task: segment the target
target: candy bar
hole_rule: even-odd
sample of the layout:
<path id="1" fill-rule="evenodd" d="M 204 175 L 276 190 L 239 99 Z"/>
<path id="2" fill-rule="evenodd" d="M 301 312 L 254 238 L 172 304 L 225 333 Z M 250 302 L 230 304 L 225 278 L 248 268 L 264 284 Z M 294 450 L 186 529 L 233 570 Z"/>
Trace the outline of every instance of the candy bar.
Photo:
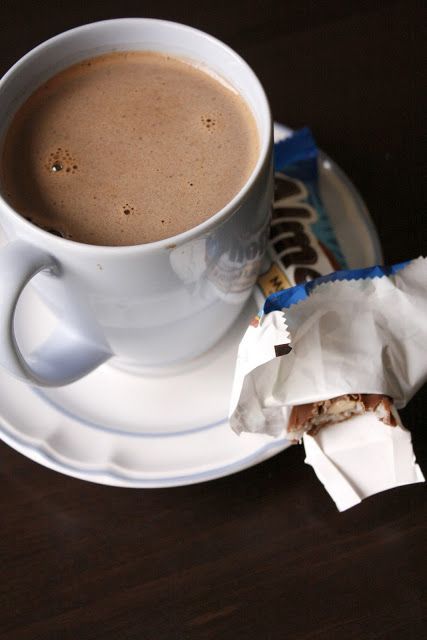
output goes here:
<path id="1" fill-rule="evenodd" d="M 299 442 L 305 432 L 309 435 L 316 435 L 323 428 L 331 424 L 344 421 L 356 415 L 360 415 L 366 412 L 372 412 L 385 424 L 395 427 L 397 423 L 393 411 L 393 404 L 391 399 L 387 396 L 379 394 L 345 394 L 340 396 L 326 400 L 299 405 L 292 408 L 287 428 L 288 438 Z"/>

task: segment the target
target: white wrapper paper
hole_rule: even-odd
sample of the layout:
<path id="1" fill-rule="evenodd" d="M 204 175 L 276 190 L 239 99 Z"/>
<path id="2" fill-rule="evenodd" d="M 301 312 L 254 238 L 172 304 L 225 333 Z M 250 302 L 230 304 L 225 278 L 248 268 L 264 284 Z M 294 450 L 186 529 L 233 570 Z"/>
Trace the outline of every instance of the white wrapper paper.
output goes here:
<path id="1" fill-rule="evenodd" d="M 312 466 L 317 476 L 336 504 L 337 508 L 342 511 L 357 504 L 370 495 L 398 486 L 424 481 L 424 476 L 415 461 L 410 432 L 403 427 L 396 412 L 397 426 L 391 427 L 383 423 L 372 413 L 352 417 L 346 421 L 334 424 L 322 429 L 314 436 L 304 434 L 303 439 L 306 455 L 306 463 Z"/>
<path id="2" fill-rule="evenodd" d="M 403 407 L 427 378 L 427 259 L 418 258 L 392 276 L 330 282 L 318 285 L 307 299 L 281 311 L 272 311 L 248 327 L 239 348 L 230 408 L 230 423 L 235 432 L 260 432 L 276 436 L 285 432 L 291 409 L 295 405 L 324 400 L 348 393 L 378 393 L 390 396 L 398 407 Z M 409 433 L 401 427 L 388 427 L 373 416 L 364 415 L 324 429 L 315 437 L 303 436 L 308 460 L 341 510 L 351 506 L 367 495 L 401 484 L 424 480 L 415 462 Z M 363 458 L 375 449 L 375 455 L 387 455 L 388 463 L 381 467 L 380 480 Z M 331 452 L 339 440 L 339 460 L 334 462 Z M 342 495 L 343 477 L 354 477 Z M 354 493 L 347 489 L 352 486 Z"/>

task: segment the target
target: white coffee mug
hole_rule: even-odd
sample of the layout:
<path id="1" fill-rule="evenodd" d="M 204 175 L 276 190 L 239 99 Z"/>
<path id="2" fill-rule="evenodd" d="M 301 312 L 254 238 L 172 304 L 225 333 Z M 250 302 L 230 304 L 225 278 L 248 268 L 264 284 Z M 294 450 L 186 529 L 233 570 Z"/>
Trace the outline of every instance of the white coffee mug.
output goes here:
<path id="1" fill-rule="evenodd" d="M 0 196 L 0 224 L 9 242 L 0 249 L 0 363 L 16 376 L 41 386 L 60 386 L 77 380 L 112 357 L 118 365 L 133 370 L 143 367 L 160 367 L 192 358 L 208 349 L 221 338 L 237 317 L 250 294 L 258 273 L 266 241 L 272 195 L 272 123 L 267 99 L 259 81 L 246 63 L 226 45 L 201 31 L 171 22 L 138 18 L 106 21 L 86 25 L 61 34 L 36 47 L 15 64 L 0 82 L 0 140 L 18 108 L 35 89 L 54 74 L 80 60 L 114 50 L 150 50 L 166 52 L 204 66 L 231 84 L 247 102 L 256 120 L 260 141 L 260 152 L 255 168 L 243 188 L 223 209 L 196 227 L 168 239 L 141 245 L 122 247 L 93 246 L 60 238 L 35 226 L 22 217 Z M 58 320 L 56 329 L 43 345 L 26 358 L 20 350 L 14 330 L 15 309 L 22 291 L 30 281 L 44 301 L 54 312 Z"/>

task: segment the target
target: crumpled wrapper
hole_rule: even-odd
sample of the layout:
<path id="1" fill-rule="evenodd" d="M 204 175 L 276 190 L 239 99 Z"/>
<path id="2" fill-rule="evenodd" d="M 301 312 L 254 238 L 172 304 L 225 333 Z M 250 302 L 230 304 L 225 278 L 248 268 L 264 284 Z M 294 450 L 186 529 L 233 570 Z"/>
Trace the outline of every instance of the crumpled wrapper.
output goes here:
<path id="1" fill-rule="evenodd" d="M 334 424 L 322 429 L 314 436 L 304 434 L 303 439 L 306 456 L 306 463 L 312 466 L 317 476 L 341 512 L 359 503 L 370 495 L 398 486 L 425 481 L 420 468 L 416 463 L 412 445 L 410 432 L 404 428 L 396 411 L 395 413 L 398 426 L 392 427 L 384 424 L 372 413 L 352 417 L 344 422 Z"/>
<path id="2" fill-rule="evenodd" d="M 372 393 L 390 396 L 398 408 L 404 406 L 427 378 L 427 259 L 420 258 L 390 270 L 377 267 L 370 270 L 339 272 L 270 296 L 264 306 L 264 310 L 247 329 L 239 348 L 230 408 L 230 424 L 237 433 L 244 431 L 280 435 L 286 430 L 292 406 L 328 399 L 348 393 Z M 341 511 L 352 506 L 368 495 L 402 484 L 423 481 L 423 476 L 415 462 L 409 432 L 399 424 L 395 427 L 386 426 L 372 414 L 367 413 L 324 428 L 315 436 L 303 435 L 307 459 Z"/>

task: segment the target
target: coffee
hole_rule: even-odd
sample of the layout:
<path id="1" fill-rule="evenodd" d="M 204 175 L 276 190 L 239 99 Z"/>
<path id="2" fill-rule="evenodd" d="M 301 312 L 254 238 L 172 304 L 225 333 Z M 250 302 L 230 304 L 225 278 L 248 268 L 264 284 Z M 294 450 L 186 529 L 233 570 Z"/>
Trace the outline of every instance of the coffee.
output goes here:
<path id="1" fill-rule="evenodd" d="M 83 61 L 58 73 L 35 91 L 17 112 L 6 134 L 1 165 L 1 187 L 3 195 L 17 211 L 38 226 L 73 240 L 89 244 L 118 246 L 140 244 L 167 238 L 196 226 L 224 207 L 244 185 L 255 166 L 259 151 L 258 133 L 254 118 L 242 97 L 231 87 L 211 74 L 184 61 L 161 53 L 132 51 L 110 53 Z"/>

